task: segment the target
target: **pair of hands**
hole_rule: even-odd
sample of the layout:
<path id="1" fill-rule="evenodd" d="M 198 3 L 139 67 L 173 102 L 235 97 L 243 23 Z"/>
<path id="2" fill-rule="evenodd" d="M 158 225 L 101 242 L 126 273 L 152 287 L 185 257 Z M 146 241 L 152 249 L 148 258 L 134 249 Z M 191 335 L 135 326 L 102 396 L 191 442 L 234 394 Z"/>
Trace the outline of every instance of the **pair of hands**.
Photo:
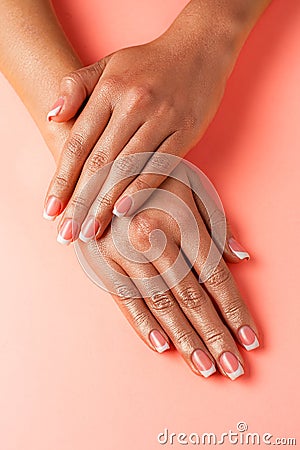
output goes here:
<path id="1" fill-rule="evenodd" d="M 59 99 L 48 114 L 48 120 L 65 123 L 74 122 L 63 150 L 46 198 L 44 217 L 53 219 L 62 214 L 58 229 L 58 241 L 66 245 L 79 239 L 89 245 L 81 245 L 82 256 L 101 278 L 139 335 L 149 347 L 161 352 L 169 348 L 171 340 L 194 372 L 207 377 L 218 369 L 232 380 L 243 374 L 243 362 L 234 338 L 248 350 L 258 347 L 257 329 L 241 297 L 221 254 L 227 261 L 236 262 L 249 256 L 227 231 L 225 246 L 218 247 L 220 235 L 210 238 L 211 216 L 224 225 L 224 218 L 217 208 L 208 216 L 201 201 L 191 194 L 192 182 L 184 167 L 175 168 L 188 180 L 187 185 L 171 177 L 167 178 L 177 164 L 169 155 L 183 156 L 201 136 L 217 109 L 224 89 L 227 73 L 223 66 L 202 69 L 201 64 L 193 53 L 174 58 L 170 51 L 171 43 L 165 36 L 149 44 L 121 50 L 91 66 L 72 73 L 63 79 Z M 184 202 L 176 210 L 183 216 L 182 230 L 189 231 L 192 217 L 186 218 L 184 204 L 191 211 L 201 237 L 201 244 L 193 261 L 193 240 L 187 240 L 187 247 L 183 248 L 178 227 L 166 209 L 167 202 L 161 195 L 162 190 L 174 194 Z M 113 213 L 118 217 L 112 222 L 118 225 L 118 236 L 125 237 L 127 232 L 140 255 L 138 260 L 132 260 L 118 248 L 109 224 Z M 167 239 L 162 253 L 154 253 L 159 245 L 153 245 L 154 257 L 149 250 L 149 238 L 155 229 L 163 230 Z M 215 250 L 214 262 L 202 275 L 211 245 Z M 131 216 L 143 204 L 151 209 L 137 213 L 128 230 L 126 216 Z M 108 264 L 108 269 L 103 271 L 103 260 Z M 146 199 L 158 185 L 159 190 Z M 205 281 L 202 286 L 198 281 L 198 276 Z M 142 158 L 135 158 L 137 151 Z"/>

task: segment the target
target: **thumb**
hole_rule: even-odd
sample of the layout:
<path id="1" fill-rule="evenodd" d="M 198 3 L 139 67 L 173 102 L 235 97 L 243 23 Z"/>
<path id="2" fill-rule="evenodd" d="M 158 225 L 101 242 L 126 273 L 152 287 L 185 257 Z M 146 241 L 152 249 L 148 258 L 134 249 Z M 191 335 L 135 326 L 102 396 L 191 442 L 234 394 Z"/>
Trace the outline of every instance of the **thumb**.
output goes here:
<path id="1" fill-rule="evenodd" d="M 47 116 L 47 121 L 66 122 L 76 115 L 86 99 L 90 96 L 103 72 L 108 61 L 108 57 L 106 57 L 93 64 L 71 72 L 62 78 L 60 85 L 58 98 L 51 108 Z"/>
<path id="2" fill-rule="evenodd" d="M 206 207 L 202 202 L 197 195 L 194 195 L 194 199 L 203 220 L 216 245 L 222 253 L 226 262 L 231 263 L 238 263 L 244 260 L 249 260 L 250 256 L 246 249 L 241 244 L 236 238 L 232 231 L 230 224 L 223 210 L 218 209 L 216 205 L 211 204 L 208 213 L 207 208 L 208 203 L 206 200 Z M 224 230 L 226 234 L 224 242 Z"/>
<path id="3" fill-rule="evenodd" d="M 223 254 L 224 259 L 228 262 L 235 263 L 237 263 L 244 260 L 249 260 L 250 256 L 248 252 L 235 237 L 232 232 L 230 225 L 227 219 L 226 218 L 227 231 L 226 242 Z"/>
<path id="4" fill-rule="evenodd" d="M 248 252 L 236 238 L 232 231 L 230 224 L 227 218 L 224 214 L 224 212 L 216 208 L 209 214 L 201 201 L 195 197 L 195 202 L 202 217 L 206 225 L 209 232 L 212 233 L 212 227 L 214 227 L 214 232 L 213 239 L 216 245 L 223 253 L 223 257 L 226 262 L 233 263 L 238 263 L 244 260 L 249 260 L 250 256 Z M 223 238 L 224 228 L 226 233 L 225 242 L 224 242 Z"/>
<path id="5" fill-rule="evenodd" d="M 244 260 L 249 260 L 250 256 L 247 251 L 235 237 L 233 233 L 229 222 L 222 207 L 221 201 L 216 192 L 212 187 L 211 183 L 207 184 L 207 179 L 201 171 L 197 169 L 197 174 L 194 170 L 190 170 L 188 173 L 189 178 L 195 203 L 202 218 L 205 224 L 215 243 L 221 252 L 226 262 L 233 263 L 238 263 Z M 224 231 L 226 235 L 224 237 Z"/>

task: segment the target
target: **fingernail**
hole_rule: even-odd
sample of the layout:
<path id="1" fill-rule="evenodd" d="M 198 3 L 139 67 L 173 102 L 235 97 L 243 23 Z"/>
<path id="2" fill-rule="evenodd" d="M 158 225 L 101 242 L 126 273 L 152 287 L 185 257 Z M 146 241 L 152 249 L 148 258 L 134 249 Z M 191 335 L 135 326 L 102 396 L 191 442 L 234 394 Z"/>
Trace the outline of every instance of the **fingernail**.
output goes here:
<path id="1" fill-rule="evenodd" d="M 161 353 L 170 348 L 170 347 L 167 341 L 166 340 L 158 330 L 152 330 L 150 334 L 150 338 L 151 342 L 155 348 L 156 348 L 157 352 Z"/>
<path id="2" fill-rule="evenodd" d="M 58 115 L 62 108 L 64 104 L 64 98 L 60 97 L 54 104 L 51 109 L 47 115 L 47 119 L 49 123 L 50 122 L 52 117 L 56 117 Z"/>
<path id="3" fill-rule="evenodd" d="M 234 380 L 244 374 L 244 370 L 242 366 L 236 356 L 232 353 L 227 351 L 222 354 L 220 358 L 220 363 L 223 369 L 228 376 L 231 380 Z"/>
<path id="4" fill-rule="evenodd" d="M 195 365 L 201 374 L 206 378 L 216 372 L 216 368 L 214 364 L 205 352 L 199 349 L 198 349 L 193 352 L 192 356 L 192 360 Z"/>
<path id="5" fill-rule="evenodd" d="M 60 213 L 62 208 L 62 204 L 60 200 L 56 197 L 51 195 L 48 199 L 43 213 L 43 217 L 48 220 L 54 220 Z"/>
<path id="6" fill-rule="evenodd" d="M 117 201 L 115 205 L 113 210 L 113 214 L 118 217 L 123 217 L 130 209 L 133 203 L 132 198 L 129 196 L 124 196 L 123 198 Z"/>
<path id="7" fill-rule="evenodd" d="M 79 239 L 86 243 L 90 241 L 91 239 L 95 237 L 100 227 L 100 224 L 98 220 L 93 217 L 88 217 L 84 222 L 81 228 L 81 233 L 80 231 Z"/>
<path id="8" fill-rule="evenodd" d="M 259 342 L 256 335 L 252 329 L 248 326 L 247 325 L 241 327 L 238 332 L 238 336 L 239 336 L 241 342 L 247 351 L 250 351 L 258 347 L 259 347 Z"/>
<path id="9" fill-rule="evenodd" d="M 250 259 L 250 255 L 249 254 L 235 239 L 231 237 L 228 241 L 228 244 L 230 249 L 238 258 L 242 260 L 247 259 L 249 260 Z"/>
<path id="10" fill-rule="evenodd" d="M 72 219 L 65 219 L 59 231 L 59 233 L 57 237 L 57 242 L 64 245 L 68 245 L 70 242 L 76 238 L 79 228 L 78 224 Z"/>

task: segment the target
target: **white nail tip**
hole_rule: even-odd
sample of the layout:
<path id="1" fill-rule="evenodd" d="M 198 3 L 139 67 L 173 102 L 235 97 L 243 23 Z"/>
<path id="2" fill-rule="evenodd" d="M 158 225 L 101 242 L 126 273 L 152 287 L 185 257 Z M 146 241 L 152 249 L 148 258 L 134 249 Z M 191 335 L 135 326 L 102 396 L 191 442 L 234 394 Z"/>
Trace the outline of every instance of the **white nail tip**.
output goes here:
<path id="1" fill-rule="evenodd" d="M 170 347 L 168 343 L 164 344 L 164 345 L 160 347 L 156 347 L 157 352 L 160 353 L 161 353 L 169 349 Z"/>
<path id="2" fill-rule="evenodd" d="M 85 243 L 87 243 L 91 241 L 91 239 L 93 239 L 92 237 L 88 238 L 83 235 L 82 232 L 80 232 L 79 237 L 79 239 Z"/>
<path id="3" fill-rule="evenodd" d="M 117 217 L 122 217 L 126 214 L 125 213 L 121 213 L 114 207 L 113 211 L 112 213 Z"/>
<path id="4" fill-rule="evenodd" d="M 244 370 L 241 364 L 239 363 L 238 369 L 234 372 L 230 373 L 226 372 L 228 376 L 231 380 L 234 380 L 240 376 L 244 374 Z"/>
<path id="5" fill-rule="evenodd" d="M 259 342 L 257 338 L 255 336 L 255 339 L 253 343 L 249 345 L 243 344 L 244 348 L 248 351 L 250 351 L 258 347 L 259 347 Z"/>
<path id="6" fill-rule="evenodd" d="M 54 221 L 56 218 L 56 216 L 52 216 L 48 215 L 44 210 L 43 214 L 43 218 L 50 221 Z"/>
<path id="7" fill-rule="evenodd" d="M 57 116 L 60 111 L 62 107 L 63 106 L 57 106 L 57 107 L 51 110 L 47 115 L 47 119 L 49 122 L 51 118 Z"/>
<path id="8" fill-rule="evenodd" d="M 235 251 L 232 249 L 231 249 L 234 254 L 240 259 L 242 260 L 246 259 L 250 259 L 250 255 L 247 252 Z"/>
<path id="9" fill-rule="evenodd" d="M 213 364 L 210 369 L 204 371 L 200 371 L 200 373 L 201 373 L 203 377 L 207 378 L 212 375 L 212 374 L 216 372 L 216 368 Z"/>
<path id="10" fill-rule="evenodd" d="M 67 240 L 63 238 L 62 237 L 59 233 L 57 237 L 57 242 L 63 245 L 68 245 L 70 244 L 71 240 Z"/>

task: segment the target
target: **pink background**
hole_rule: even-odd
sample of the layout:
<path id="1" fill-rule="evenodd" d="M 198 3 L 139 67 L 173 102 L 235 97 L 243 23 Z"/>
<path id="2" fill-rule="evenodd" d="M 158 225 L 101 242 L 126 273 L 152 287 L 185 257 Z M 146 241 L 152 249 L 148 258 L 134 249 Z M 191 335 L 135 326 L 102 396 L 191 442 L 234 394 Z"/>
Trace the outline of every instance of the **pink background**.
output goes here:
<path id="1" fill-rule="evenodd" d="M 194 375 L 174 351 L 160 355 L 148 350 L 131 329 L 111 299 L 88 280 L 80 267 L 72 250 L 55 244 L 56 228 L 42 219 L 42 202 L 55 165 L 28 113 L 6 81 L 0 77 L 2 170 L 0 192 L 1 200 L 1 230 L 0 399 L 0 450 L 141 450 L 161 448 L 155 437 L 166 427 L 172 432 L 225 432 L 229 429 L 236 430 L 237 421 L 246 421 L 250 432 L 271 433 L 276 437 L 299 437 L 299 324 L 299 234 L 300 94 L 300 4 L 298 0 L 274 0 L 245 45 L 231 79 L 221 108 L 201 143 L 190 153 L 189 159 L 203 169 L 217 187 L 235 231 L 252 255 L 252 260 L 232 269 L 263 334 L 263 346 L 259 351 L 245 354 L 247 373 L 240 381 L 232 382 L 218 375 L 206 380 Z M 89 0 L 56 0 L 60 18 L 72 42 L 85 62 L 90 62 L 121 47 L 146 42 L 161 33 L 185 4 L 185 0 L 111 1 Z"/>

